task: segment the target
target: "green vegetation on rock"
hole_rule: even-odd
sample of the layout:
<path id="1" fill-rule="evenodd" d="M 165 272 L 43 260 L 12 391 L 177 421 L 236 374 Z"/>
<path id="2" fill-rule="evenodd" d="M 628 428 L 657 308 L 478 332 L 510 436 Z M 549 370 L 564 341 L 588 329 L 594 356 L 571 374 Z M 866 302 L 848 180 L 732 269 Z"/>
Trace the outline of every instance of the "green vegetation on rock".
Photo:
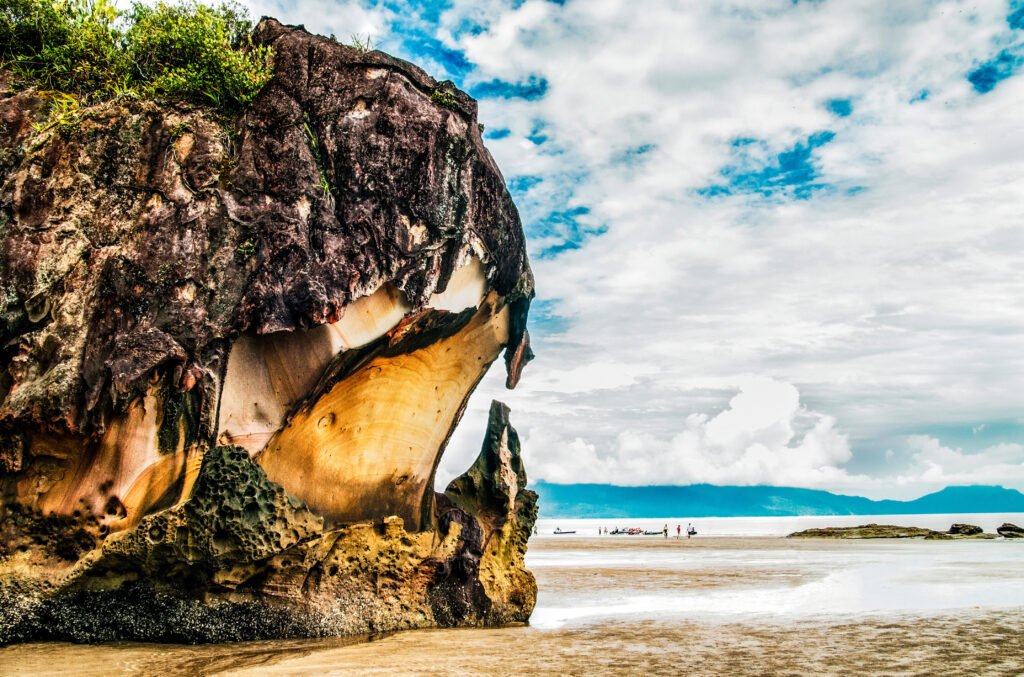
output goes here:
<path id="1" fill-rule="evenodd" d="M 459 102 L 453 91 L 454 85 L 449 81 L 444 81 L 437 86 L 431 93 L 431 100 L 438 104 L 455 111 L 459 111 Z"/>
<path id="2" fill-rule="evenodd" d="M 0 0 L 0 66 L 12 73 L 15 85 L 34 86 L 55 92 L 54 101 L 61 103 L 57 115 L 67 115 L 68 109 L 120 97 L 183 100 L 228 110 L 239 108 L 251 101 L 272 76 L 272 49 L 253 45 L 249 36 L 252 25 L 246 10 L 233 2 L 209 7 L 193 0 L 148 5 L 135 1 L 127 11 L 118 10 L 110 0 Z"/>

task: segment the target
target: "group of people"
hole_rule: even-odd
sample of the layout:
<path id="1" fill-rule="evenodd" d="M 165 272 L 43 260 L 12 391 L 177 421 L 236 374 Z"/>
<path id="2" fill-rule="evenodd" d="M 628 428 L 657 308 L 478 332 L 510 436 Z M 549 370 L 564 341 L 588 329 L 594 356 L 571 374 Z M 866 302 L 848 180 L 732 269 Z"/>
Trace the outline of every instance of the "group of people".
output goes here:
<path id="1" fill-rule="evenodd" d="M 690 538 L 698 533 L 691 523 L 689 522 L 686 530 L 687 538 Z M 609 533 L 607 527 L 598 527 L 598 535 L 608 535 Z M 676 537 L 677 539 L 681 538 L 682 530 L 681 524 L 677 524 L 676 531 Z M 669 531 L 669 527 L 667 523 L 663 527 L 664 538 L 668 539 Z M 631 530 L 627 530 L 623 531 L 616 527 L 612 534 L 627 533 L 631 533 Z M 636 529 L 637 534 L 642 532 L 638 529 Z M 649 534 L 652 532 L 645 532 Z"/>
<path id="2" fill-rule="evenodd" d="M 686 529 L 687 538 L 691 538 L 692 536 L 696 535 L 697 531 L 693 526 L 692 523 L 688 523 L 687 530 Z M 676 531 L 677 535 L 676 536 L 677 539 L 681 538 L 681 534 L 682 530 L 680 524 L 677 524 Z M 668 536 L 668 526 L 667 523 L 664 527 L 664 535 L 666 539 Z"/>

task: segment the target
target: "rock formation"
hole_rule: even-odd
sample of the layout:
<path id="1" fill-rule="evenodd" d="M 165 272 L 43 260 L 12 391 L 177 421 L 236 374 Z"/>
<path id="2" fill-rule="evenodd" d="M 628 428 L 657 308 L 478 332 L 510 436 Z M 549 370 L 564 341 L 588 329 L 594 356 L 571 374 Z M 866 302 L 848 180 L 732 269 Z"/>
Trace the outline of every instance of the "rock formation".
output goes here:
<path id="1" fill-rule="evenodd" d="M 892 525 L 879 525 L 874 523 L 852 527 L 835 527 L 813 528 L 789 534 L 788 538 L 822 538 L 845 539 L 894 538 L 923 538 L 935 532 L 931 530 L 917 527 L 904 527 Z"/>
<path id="2" fill-rule="evenodd" d="M 994 539 L 996 535 L 983 533 L 981 528 L 973 525 L 961 524 L 953 524 L 948 532 L 937 531 L 918 527 L 907 527 L 891 525 L 880 525 L 872 523 L 853 527 L 836 527 L 814 528 L 789 534 L 789 538 L 869 539 L 890 538 L 920 538 L 928 540 Z"/>
<path id="3" fill-rule="evenodd" d="M 983 529 L 977 525 L 973 525 L 960 523 L 953 523 L 947 533 L 953 535 L 973 536 L 983 533 Z"/>
<path id="4" fill-rule="evenodd" d="M 519 218 L 499 172 L 482 141 L 474 101 L 453 87 L 381 52 L 363 52 L 267 19 L 256 28 L 254 40 L 275 49 L 275 76 L 249 108 L 232 118 L 201 107 L 128 100 L 95 105 L 70 120 L 49 118 L 46 92 L 0 87 L 0 496 L 0 602 L 10 611 L 0 619 L 0 642 L 35 637 L 196 641 L 351 633 L 436 625 L 496 624 L 528 619 L 537 591 L 522 559 L 536 514 L 505 405 L 495 404 L 481 457 L 444 495 L 433 490 L 436 465 L 472 391 L 503 349 L 510 388 L 532 356 L 525 322 L 534 289 Z"/>
<path id="5" fill-rule="evenodd" d="M 1005 523 L 997 528 L 997 533 L 1005 538 L 1024 538 L 1024 528 L 1023 528 L 1011 523 Z"/>

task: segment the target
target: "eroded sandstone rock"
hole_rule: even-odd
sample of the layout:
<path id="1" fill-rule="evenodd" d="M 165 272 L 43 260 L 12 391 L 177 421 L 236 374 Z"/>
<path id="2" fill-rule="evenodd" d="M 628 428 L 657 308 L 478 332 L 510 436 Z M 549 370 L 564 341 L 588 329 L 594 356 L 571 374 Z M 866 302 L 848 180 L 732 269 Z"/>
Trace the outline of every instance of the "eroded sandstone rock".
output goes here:
<path id="1" fill-rule="evenodd" d="M 275 76 L 249 109 L 232 120 L 199 107 L 131 101 L 100 104 L 57 126 L 47 118 L 47 94 L 34 90 L 0 92 L 0 518 L 0 595 L 11 612 L 0 624 L 0 641 L 23 638 L 208 640 L 359 632 L 440 624 L 490 624 L 528 619 L 537 590 L 521 559 L 536 512 L 505 407 L 495 405 L 485 448 L 473 469 L 441 495 L 432 490 L 437 463 L 474 387 L 503 350 L 511 388 L 532 356 L 525 322 L 534 288 L 520 223 L 500 173 L 483 145 L 472 99 L 409 64 L 375 51 L 367 53 L 264 19 L 254 38 L 275 48 Z"/>
<path id="2" fill-rule="evenodd" d="M 444 494 L 462 514 L 475 516 L 482 528 L 481 554 L 479 564 L 479 582 L 489 603 L 489 616 L 502 622 L 527 620 L 535 602 L 537 587 L 533 575 L 523 566 L 527 543 L 537 517 L 537 494 L 527 488 L 527 479 L 523 465 L 518 434 L 509 422 L 509 408 L 496 400 L 491 407 L 488 429 L 482 450 L 475 463 L 466 473 L 452 481 Z M 450 509 L 446 514 L 449 518 L 453 514 Z"/>

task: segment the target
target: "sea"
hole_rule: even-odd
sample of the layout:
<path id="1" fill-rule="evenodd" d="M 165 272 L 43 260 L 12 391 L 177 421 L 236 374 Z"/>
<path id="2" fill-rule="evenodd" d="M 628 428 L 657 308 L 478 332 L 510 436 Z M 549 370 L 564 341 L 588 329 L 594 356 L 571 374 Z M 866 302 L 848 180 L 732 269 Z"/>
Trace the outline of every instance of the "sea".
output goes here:
<path id="1" fill-rule="evenodd" d="M 807 528 L 875 523 L 946 529 L 953 523 L 973 523 L 992 533 L 1003 521 L 1024 525 L 1024 513 L 943 515 L 855 516 L 540 520 L 526 559 L 540 590 L 530 624 L 509 627 L 412 631 L 357 638 L 252 642 L 211 646 L 188 646 L 129 643 L 83 646 L 60 643 L 33 643 L 0 648 L 0 674 L 5 675 L 447 675 L 505 675 L 766 674 L 1024 674 L 1024 540 L 1003 539 L 950 541 L 785 539 L 784 535 Z M 604 536 L 602 532 L 631 527 L 660 532 L 667 524 L 670 535 Z M 684 534 L 689 523 L 698 531 L 691 539 Z"/>
<path id="2" fill-rule="evenodd" d="M 975 525 L 990 533 L 1006 522 L 1024 526 L 1024 513 L 963 513 L 959 514 L 839 515 L 698 518 L 690 517 L 632 518 L 572 519 L 540 518 L 536 526 L 540 535 L 553 535 L 554 530 L 575 531 L 578 537 L 597 536 L 597 530 L 607 528 L 609 532 L 617 529 L 640 528 L 646 531 L 659 531 L 668 526 L 671 536 L 675 536 L 677 526 L 681 526 L 684 533 L 688 525 L 693 525 L 699 536 L 716 537 L 782 537 L 794 532 L 812 528 L 857 526 L 870 523 L 920 527 L 938 530 L 948 530 L 953 523 L 963 523 Z"/>
<path id="3" fill-rule="evenodd" d="M 604 520 L 540 520 L 527 565 L 543 579 L 550 570 L 574 571 L 584 563 L 588 570 L 611 572 L 616 585 L 596 585 L 585 589 L 541 587 L 532 627 L 559 627 L 569 622 L 605 618 L 687 618 L 741 621 L 762 618 L 794 620 L 824 616 L 927 612 L 967 608 L 1024 607 L 1024 544 L 1003 538 L 995 541 L 939 541 L 874 539 L 865 541 L 787 540 L 783 536 L 804 529 L 877 523 L 948 530 L 953 523 L 972 523 L 991 533 L 1004 522 L 1024 525 L 1024 513 L 1003 514 L 767 517 L 747 518 L 680 518 Z M 661 532 L 667 527 L 669 536 L 598 535 L 598 531 L 634 528 Z M 689 540 L 685 533 L 691 524 L 698 534 Z M 576 532 L 556 535 L 555 530 Z M 671 542 L 690 541 L 677 547 Z M 982 542 L 994 547 L 974 547 Z"/>

